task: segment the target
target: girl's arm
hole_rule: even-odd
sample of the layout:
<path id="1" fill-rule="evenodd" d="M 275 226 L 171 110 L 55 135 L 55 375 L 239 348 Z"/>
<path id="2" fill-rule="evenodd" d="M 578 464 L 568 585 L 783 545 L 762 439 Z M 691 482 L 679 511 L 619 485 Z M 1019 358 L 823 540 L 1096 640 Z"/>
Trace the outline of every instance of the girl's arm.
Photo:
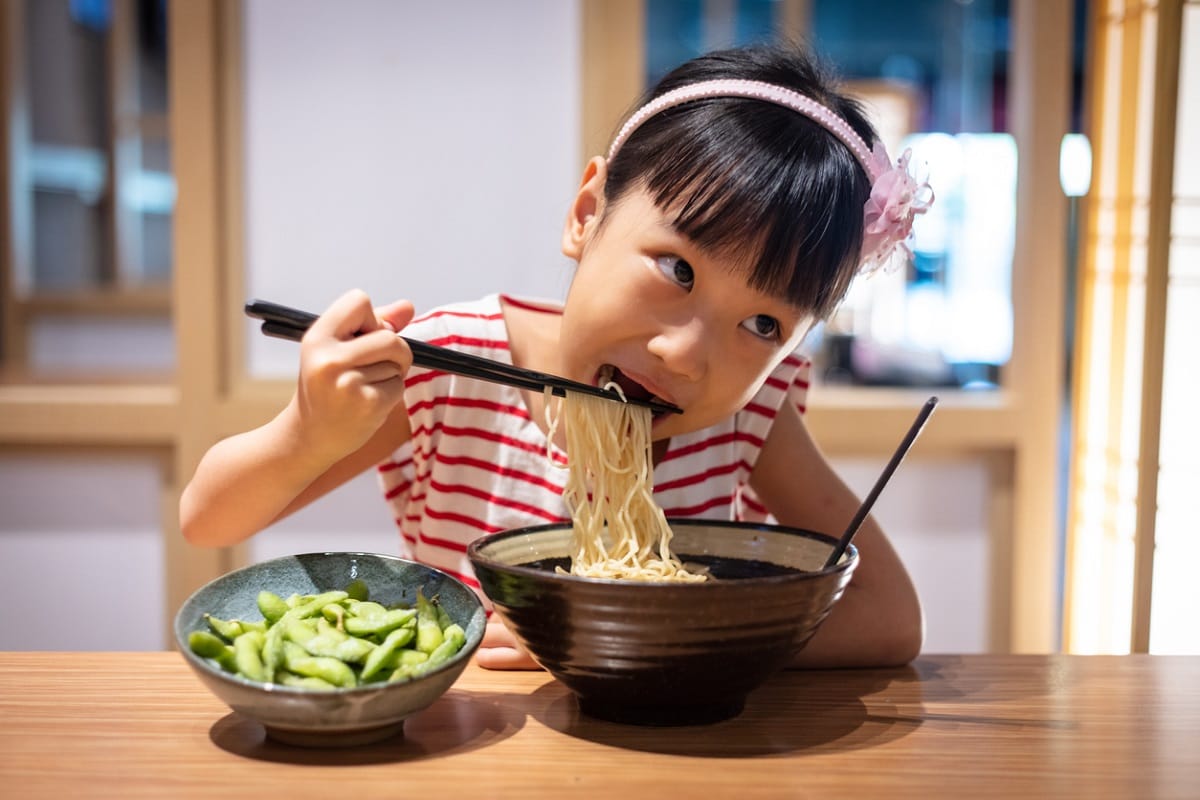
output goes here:
<path id="1" fill-rule="evenodd" d="M 356 290 L 343 296 L 318 318 L 301 341 L 301 368 L 296 392 L 284 410 L 263 426 L 218 442 L 205 454 L 182 495 L 180 507 L 182 533 L 190 543 L 206 546 L 230 545 L 243 540 L 379 462 L 411 436 L 406 409 L 403 403 L 404 378 L 411 363 L 411 351 L 394 332 L 408 323 L 414 313 L 411 305 L 404 301 L 375 311 L 366 295 Z"/>
<path id="2" fill-rule="evenodd" d="M 792 665 L 812 668 L 902 665 L 918 655 L 924 638 L 924 622 L 920 602 L 907 571 L 877 523 L 869 516 L 853 538 L 861 559 L 843 595 L 808 644 L 797 655 Z M 805 427 L 799 413 L 790 402 L 782 404 L 751 476 L 750 484 L 780 523 L 839 537 L 852 519 L 861 502 L 834 472 Z"/>

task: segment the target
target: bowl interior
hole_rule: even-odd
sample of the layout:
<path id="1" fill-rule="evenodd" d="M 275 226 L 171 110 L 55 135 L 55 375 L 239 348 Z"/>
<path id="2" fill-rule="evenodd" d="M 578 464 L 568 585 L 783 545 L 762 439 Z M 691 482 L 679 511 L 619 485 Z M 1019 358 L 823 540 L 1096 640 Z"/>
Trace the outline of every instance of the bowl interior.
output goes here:
<path id="1" fill-rule="evenodd" d="M 835 572 L 855 566 L 858 552 L 851 544 L 837 564 L 826 571 L 823 564 L 837 542 L 834 538 L 806 530 L 766 524 L 715 521 L 670 519 L 673 536 L 671 552 L 685 562 L 707 566 L 715 578 L 738 579 L 755 579 Z M 523 528 L 504 532 L 478 541 L 468 550 L 472 558 L 499 566 L 525 568 L 539 572 L 552 571 L 555 566 L 568 567 L 572 544 L 572 528 L 568 525 L 555 524 Z M 637 585 L 622 581 L 611 581 L 618 585 Z"/>

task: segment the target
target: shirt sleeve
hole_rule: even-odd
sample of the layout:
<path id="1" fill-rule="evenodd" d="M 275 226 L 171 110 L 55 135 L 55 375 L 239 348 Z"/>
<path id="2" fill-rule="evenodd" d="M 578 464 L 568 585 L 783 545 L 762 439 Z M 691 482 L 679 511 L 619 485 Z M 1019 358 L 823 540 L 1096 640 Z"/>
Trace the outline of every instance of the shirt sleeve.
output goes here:
<path id="1" fill-rule="evenodd" d="M 792 353 L 769 376 L 763 388 L 754 398 L 753 405 L 771 410 L 771 422 L 784 401 L 793 404 L 802 416 L 806 411 L 812 366 L 812 360 L 797 353 Z M 777 521 L 749 485 L 748 476 L 737 485 L 734 512 L 734 520 L 772 524 Z M 762 435 L 763 444 L 769 434 L 771 424 L 767 423 Z M 755 459 L 761 450 L 761 445 L 754 452 Z"/>

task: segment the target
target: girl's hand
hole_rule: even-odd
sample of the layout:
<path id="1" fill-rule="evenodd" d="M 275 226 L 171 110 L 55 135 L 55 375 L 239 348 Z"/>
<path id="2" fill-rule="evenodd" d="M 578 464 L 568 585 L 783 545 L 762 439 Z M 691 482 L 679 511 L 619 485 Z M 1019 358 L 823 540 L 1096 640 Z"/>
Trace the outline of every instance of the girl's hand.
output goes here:
<path id="1" fill-rule="evenodd" d="M 362 447 L 380 427 L 403 396 L 405 376 L 412 362 L 412 354 L 406 342 L 394 333 L 411 322 L 414 312 L 411 302 L 402 301 L 374 310 L 366 293 L 355 289 L 335 301 L 311 326 L 302 339 L 300 375 L 293 406 L 295 431 L 306 452 L 313 457 L 331 463 Z"/>
<path id="2" fill-rule="evenodd" d="M 516 641 L 509 630 L 497 619 L 493 618 L 488 621 L 481 644 L 476 653 L 477 663 L 483 668 L 501 670 L 532 670 L 540 668 L 523 648 Z"/>

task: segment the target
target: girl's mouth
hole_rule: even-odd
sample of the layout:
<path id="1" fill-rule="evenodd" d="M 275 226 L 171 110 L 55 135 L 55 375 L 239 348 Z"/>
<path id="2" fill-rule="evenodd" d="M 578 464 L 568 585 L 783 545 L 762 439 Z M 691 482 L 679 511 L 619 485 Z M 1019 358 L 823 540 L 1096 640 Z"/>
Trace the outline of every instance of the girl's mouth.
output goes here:
<path id="1" fill-rule="evenodd" d="M 610 385 L 617 386 L 626 399 L 648 400 L 653 399 L 664 400 L 652 393 L 639 383 L 623 373 L 613 365 L 605 364 L 599 370 L 597 376 L 597 385 L 604 387 Z M 652 411 L 652 420 L 656 421 L 660 418 L 667 415 L 666 412 Z"/>

